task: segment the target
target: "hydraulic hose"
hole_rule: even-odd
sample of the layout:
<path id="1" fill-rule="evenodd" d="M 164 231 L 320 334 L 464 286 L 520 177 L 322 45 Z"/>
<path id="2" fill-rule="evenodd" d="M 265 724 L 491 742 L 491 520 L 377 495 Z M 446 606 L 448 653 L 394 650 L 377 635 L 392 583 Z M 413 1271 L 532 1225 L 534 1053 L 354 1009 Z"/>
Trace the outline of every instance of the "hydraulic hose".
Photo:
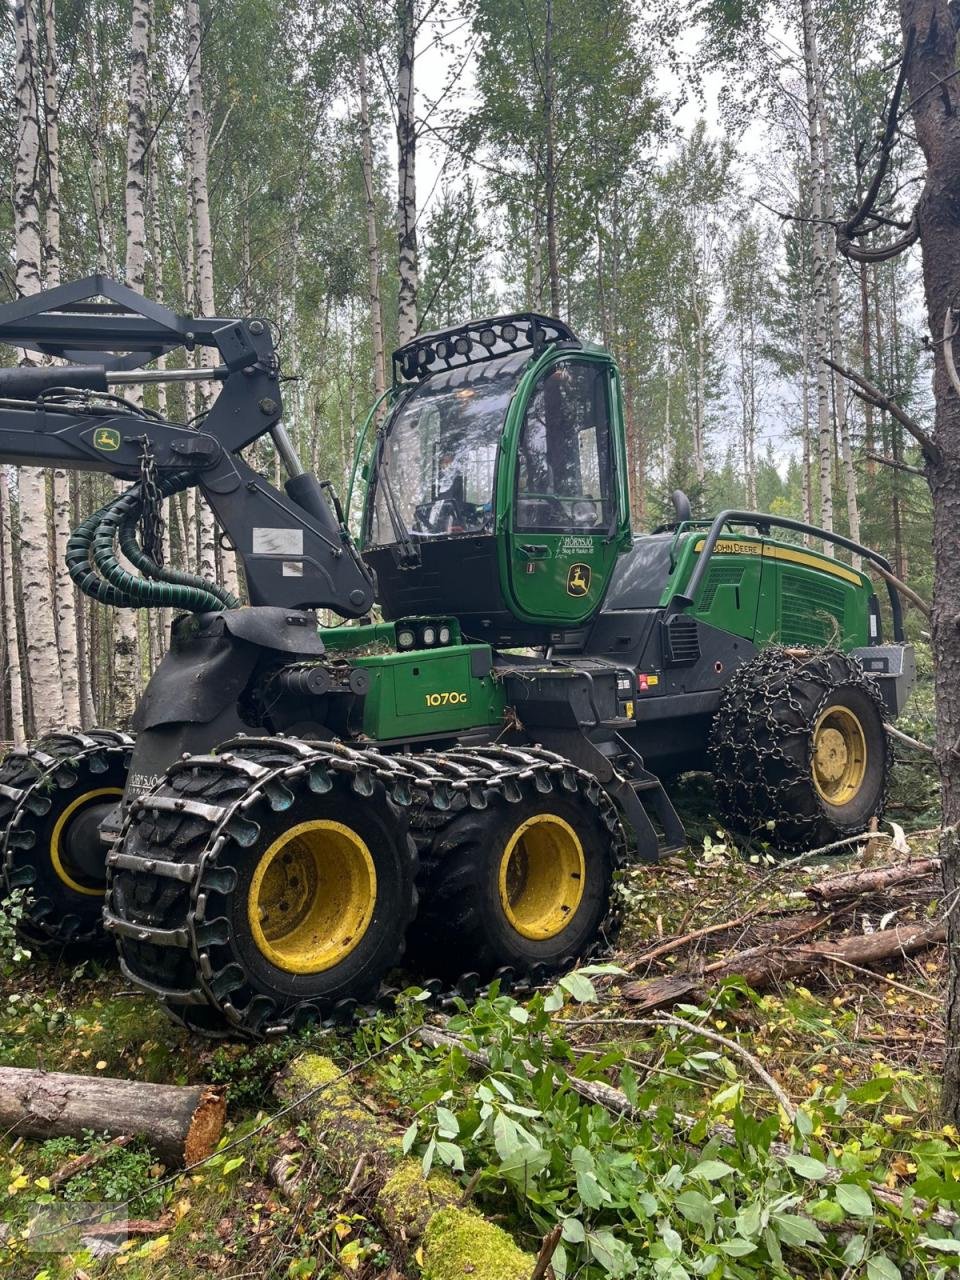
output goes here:
<path id="1" fill-rule="evenodd" d="M 202 578 L 159 566 L 136 541 L 136 525 L 142 506 L 141 488 L 138 483 L 112 500 L 82 523 L 72 534 L 68 542 L 66 560 L 71 578 L 84 593 L 106 605 L 123 608 L 167 607 L 192 612 L 215 612 L 239 607 L 240 601 L 217 584 Z M 164 497 L 188 487 L 193 479 L 192 473 L 184 472 L 164 478 L 159 485 Z M 123 554 L 145 577 L 139 577 L 127 571 L 118 560 L 115 547 L 118 540 Z"/>

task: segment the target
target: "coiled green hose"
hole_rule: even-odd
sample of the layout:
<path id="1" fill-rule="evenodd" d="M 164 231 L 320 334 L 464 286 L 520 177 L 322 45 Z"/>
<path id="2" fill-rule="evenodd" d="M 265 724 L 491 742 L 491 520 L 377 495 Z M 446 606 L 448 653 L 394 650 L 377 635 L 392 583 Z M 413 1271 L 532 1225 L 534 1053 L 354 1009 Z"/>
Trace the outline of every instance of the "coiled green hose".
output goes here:
<path id="1" fill-rule="evenodd" d="M 136 541 L 136 527 L 142 508 L 141 486 L 137 483 L 89 517 L 72 533 L 67 545 L 66 562 L 69 574 L 81 591 L 105 605 L 122 608 L 172 608 L 190 612 L 214 612 L 240 607 L 240 601 L 217 584 L 200 577 L 159 566 Z M 170 496 L 195 482 L 192 472 L 181 472 L 162 478 L 159 486 L 163 496 Z M 116 558 L 117 541 L 123 554 L 145 577 L 139 577 L 126 571 Z"/>

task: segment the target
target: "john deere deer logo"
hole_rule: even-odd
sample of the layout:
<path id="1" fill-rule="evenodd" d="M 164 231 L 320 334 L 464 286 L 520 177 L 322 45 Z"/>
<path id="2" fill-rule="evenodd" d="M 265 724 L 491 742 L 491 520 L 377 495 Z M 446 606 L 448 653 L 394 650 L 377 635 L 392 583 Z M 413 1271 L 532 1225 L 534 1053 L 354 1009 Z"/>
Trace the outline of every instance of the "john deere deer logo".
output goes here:
<path id="1" fill-rule="evenodd" d="M 589 590 L 591 578 L 591 569 L 589 565 L 582 563 L 575 563 L 569 567 L 567 578 L 567 593 L 572 596 L 577 597 L 585 596 Z"/>
<path id="2" fill-rule="evenodd" d="M 119 431 L 111 428 L 99 428 L 95 433 L 93 442 L 95 448 L 101 451 L 117 451 L 121 443 L 121 439 Z"/>

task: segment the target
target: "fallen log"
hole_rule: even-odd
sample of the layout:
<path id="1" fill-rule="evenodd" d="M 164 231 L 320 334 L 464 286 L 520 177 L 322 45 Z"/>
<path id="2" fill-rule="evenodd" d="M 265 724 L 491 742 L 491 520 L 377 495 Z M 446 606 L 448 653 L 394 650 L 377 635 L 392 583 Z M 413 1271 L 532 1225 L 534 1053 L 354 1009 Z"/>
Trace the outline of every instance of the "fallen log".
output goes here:
<path id="1" fill-rule="evenodd" d="M 844 872 L 810 886 L 805 891 L 806 895 L 817 902 L 826 902 L 885 891 L 893 887 L 905 885 L 927 877 L 940 869 L 940 858 L 928 858 L 891 866 Z"/>
<path id="2" fill-rule="evenodd" d="M 86 1130 L 118 1137 L 143 1136 L 166 1164 L 190 1164 L 212 1153 L 221 1135 L 225 1118 L 226 1104 L 224 1090 L 204 1085 L 186 1086 L 161 1085 L 107 1077 L 89 1077 L 0 1066 L 0 1130 L 10 1134 L 39 1138 L 82 1135 Z"/>
<path id="3" fill-rule="evenodd" d="M 742 951 L 713 964 L 704 972 L 673 975 L 625 985 L 621 990 L 622 997 L 638 1005 L 638 1013 L 667 1007 L 681 1000 L 699 1001 L 711 987 L 727 977 L 740 976 L 755 990 L 761 991 L 829 964 L 832 958 L 860 964 L 867 964 L 924 949 L 945 939 L 945 925 L 939 921 L 930 921 L 836 940 L 802 944 L 767 944 Z"/>
<path id="4" fill-rule="evenodd" d="M 308 1053 L 289 1064 L 275 1084 L 275 1094 L 285 1105 L 323 1085 L 304 1105 L 310 1132 L 303 1136 L 315 1158 L 336 1175 L 354 1185 L 360 1167 L 364 1173 L 364 1194 L 397 1253 L 403 1261 L 416 1250 L 423 1280 L 447 1280 L 448 1276 L 469 1276 L 471 1280 L 529 1280 L 538 1260 L 518 1247 L 506 1232 L 474 1210 L 463 1206 L 464 1189 L 448 1172 L 436 1168 L 424 1179 L 420 1160 L 402 1155 L 402 1132 L 390 1118 L 372 1112 L 355 1095 L 332 1060 Z"/>

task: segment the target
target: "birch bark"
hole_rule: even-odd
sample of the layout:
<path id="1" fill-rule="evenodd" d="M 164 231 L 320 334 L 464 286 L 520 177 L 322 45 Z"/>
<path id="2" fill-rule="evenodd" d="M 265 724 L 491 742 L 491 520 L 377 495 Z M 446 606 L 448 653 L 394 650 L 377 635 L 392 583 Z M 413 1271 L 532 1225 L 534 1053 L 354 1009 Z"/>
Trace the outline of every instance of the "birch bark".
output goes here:
<path id="1" fill-rule="evenodd" d="M 416 26 L 416 0 L 400 0 L 400 40 L 397 91 L 398 200 L 397 210 L 399 283 L 397 336 L 399 346 L 410 341 L 417 333 L 418 258 L 416 186 L 416 137 L 414 69 Z"/>
<path id="2" fill-rule="evenodd" d="M 21 525 L 20 549 L 27 666 L 35 710 L 33 728 L 37 735 L 65 727 L 65 713 L 55 624 L 47 523 L 47 487 L 44 473 L 34 468 L 22 468 L 19 478 Z M 40 106 L 37 93 L 38 77 L 36 16 L 32 0 L 17 0 L 14 9 L 16 51 L 15 94 L 17 125 L 17 148 L 14 181 L 14 232 L 17 293 L 21 296 L 33 295 L 41 288 L 41 232 L 38 183 L 40 168 Z M 24 352 L 21 363 L 33 363 Z"/>
<path id="3" fill-rule="evenodd" d="M 823 219 L 822 167 L 817 88 L 820 73 L 812 0 L 801 0 L 810 166 L 814 311 L 813 351 L 816 364 L 816 383 L 820 504 L 820 526 L 829 531 L 833 531 L 833 475 L 834 443 L 830 409 L 830 385 L 829 370 L 823 359 L 830 353 L 827 307 L 829 292 Z M 823 548 L 826 554 L 833 555 L 833 546 L 826 542 Z"/>

